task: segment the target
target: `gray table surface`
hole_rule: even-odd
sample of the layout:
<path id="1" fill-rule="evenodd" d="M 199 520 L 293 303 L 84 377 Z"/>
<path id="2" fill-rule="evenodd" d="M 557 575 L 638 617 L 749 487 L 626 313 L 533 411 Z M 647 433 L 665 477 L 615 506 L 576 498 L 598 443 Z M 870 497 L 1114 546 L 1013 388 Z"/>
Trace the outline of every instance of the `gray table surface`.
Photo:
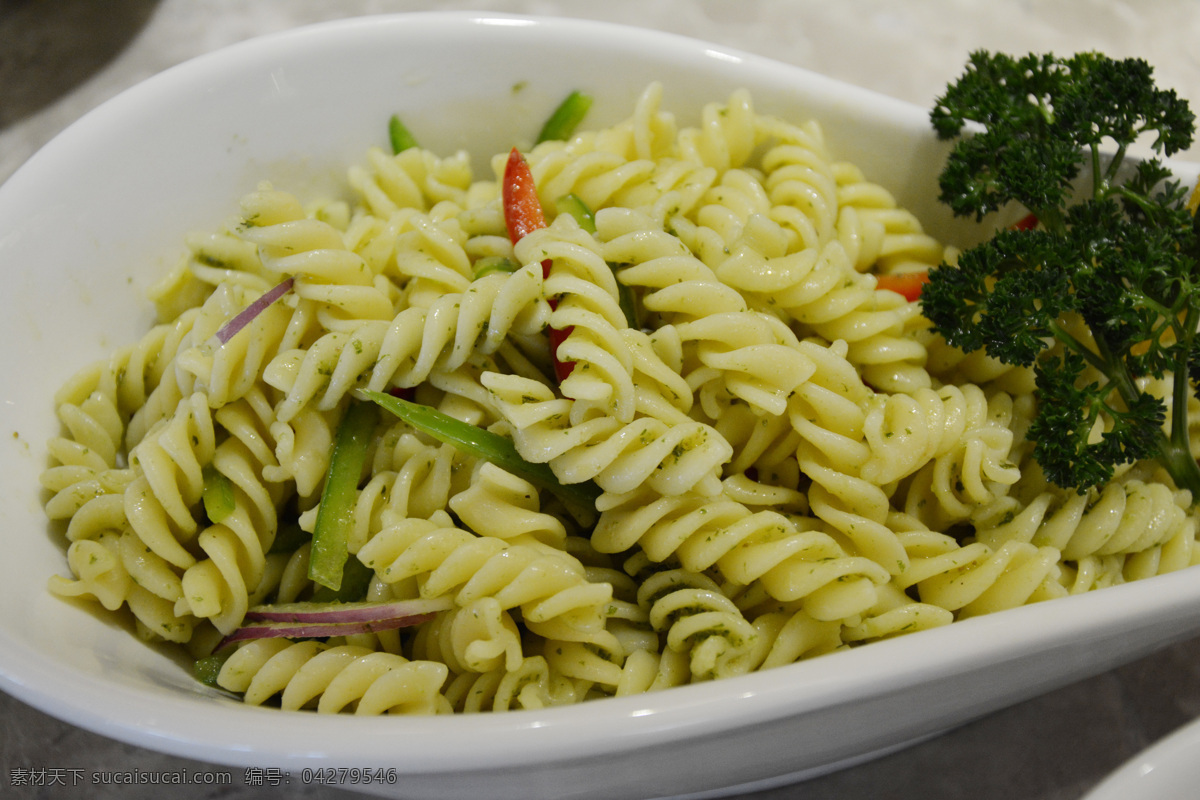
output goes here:
<path id="1" fill-rule="evenodd" d="M 1150 0 L 1136 4 L 1106 0 L 1008 1 L 936 0 L 902 5 L 879 0 L 743 0 L 739 2 L 608 0 L 602 4 L 562 1 L 448 2 L 272 0 L 0 0 L 0 182 L 63 127 L 122 89 L 187 58 L 254 35 L 341 16 L 450 8 L 587 17 L 669 30 L 788 61 L 924 105 L 957 73 L 967 52 L 980 46 L 1011 51 L 1099 49 L 1114 55 L 1148 57 L 1161 79 L 1195 101 L 1200 98 L 1200 63 L 1192 54 L 1200 27 L 1200 4 L 1187 0 Z M 998 712 L 893 755 L 800 784 L 741 796 L 741 800 L 869 798 L 1076 800 L 1133 755 L 1200 714 L 1200 641 L 1184 641 L 1141 660 Z M 0 693 L 0 797 L 150 798 L 163 796 L 159 788 L 93 784 L 103 770 L 225 770 L 117 742 L 50 717 Z M 179 788 L 174 798 L 340 798 L 362 796 L 322 786 L 258 787 L 255 773 L 236 768 L 227 786 Z M 55 777 L 66 786 L 34 786 Z"/>

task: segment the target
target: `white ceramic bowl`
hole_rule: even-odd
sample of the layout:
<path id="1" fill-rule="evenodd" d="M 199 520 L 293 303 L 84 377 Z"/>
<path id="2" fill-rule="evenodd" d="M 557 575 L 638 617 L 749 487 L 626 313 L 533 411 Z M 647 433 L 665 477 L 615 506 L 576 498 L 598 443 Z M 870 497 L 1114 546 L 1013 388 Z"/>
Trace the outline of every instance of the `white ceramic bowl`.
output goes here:
<path id="1" fill-rule="evenodd" d="M 330 717 L 245 707 L 197 685 L 182 657 L 147 646 L 107 618 L 47 593 L 47 576 L 65 571 L 62 545 L 42 515 L 37 475 L 45 463 L 43 442 L 57 430 L 50 397 L 72 372 L 138 336 L 151 322 L 143 291 L 178 255 L 185 232 L 215 227 L 236 209 L 236 199 L 265 177 L 300 193 L 334 184 L 369 145 L 380 142 L 387 116 L 399 110 L 422 142 L 445 154 L 464 146 L 480 157 L 528 143 L 534 127 L 569 89 L 582 88 L 597 97 L 588 124 L 608 124 L 626 116 L 647 82 L 663 81 L 667 107 L 693 122 L 701 105 L 747 86 L 760 110 L 822 121 L 838 156 L 856 161 L 943 236 L 959 235 L 933 201 L 942 149 L 929 132 L 924 110 L 762 59 L 671 36 L 579 21 L 416 14 L 338 22 L 252 41 L 174 68 L 115 98 L 61 134 L 0 187 L 0 332 L 6 436 L 0 468 L 6 497 L 0 508 L 0 687 L 30 704 L 84 727 L 143 746 L 227 765 L 281 768 L 299 785 L 303 769 L 330 766 L 395 768 L 399 782 L 359 786 L 376 793 L 415 798 L 487 798 L 708 796 L 799 779 L 886 752 L 1017 701 L 1126 662 L 1200 630 L 1200 581 L 1195 570 L 978 619 L 738 679 L 548 711 L 418 719 Z"/>
<path id="2" fill-rule="evenodd" d="M 1196 795 L 1196 786 L 1200 776 L 1200 720 L 1194 720 L 1130 759 L 1088 793 L 1082 800 L 1127 800 L 1131 798 L 1152 798 L 1156 800 L 1192 800 Z"/>

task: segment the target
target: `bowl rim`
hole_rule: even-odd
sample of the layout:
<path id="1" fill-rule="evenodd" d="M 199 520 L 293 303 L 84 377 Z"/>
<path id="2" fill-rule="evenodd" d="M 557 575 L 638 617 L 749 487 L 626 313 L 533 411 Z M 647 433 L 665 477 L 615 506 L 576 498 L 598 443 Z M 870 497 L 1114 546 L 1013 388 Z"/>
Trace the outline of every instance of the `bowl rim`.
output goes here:
<path id="1" fill-rule="evenodd" d="M 404 767 L 427 773 L 466 772 L 462 752 L 472 752 L 469 769 L 531 767 L 554 761 L 609 756 L 661 745 L 664 737 L 674 740 L 727 735 L 742 729 L 951 678 L 983 661 L 1017 661 L 1030 651 L 1064 644 L 1064 633 L 1086 639 L 1141 615 L 1138 599 L 1146 594 L 1145 580 L 961 621 L 950 625 L 760 672 L 720 680 L 714 693 L 711 684 L 689 684 L 666 691 L 566 706 L 492 714 L 367 717 L 315 714 L 249 706 L 216 693 L 193 695 L 114 685 L 76 668 L 40 658 L 0 629 L 0 689 L 42 711 L 111 738 L 202 761 L 263 767 L 320 763 L 366 767 L 397 766 L 397 747 L 405 750 Z M 1195 618 L 1197 566 L 1153 578 L 1163 610 Z M 11 669 L 23 652 L 38 669 L 35 681 L 28 671 Z M 951 644 L 969 635 L 972 647 L 943 647 L 948 636 Z M 281 725 L 283 713 L 305 722 L 302 726 Z M 595 738 L 598 728 L 617 735 Z M 807 688 L 797 693 L 795 683 L 803 682 Z"/>

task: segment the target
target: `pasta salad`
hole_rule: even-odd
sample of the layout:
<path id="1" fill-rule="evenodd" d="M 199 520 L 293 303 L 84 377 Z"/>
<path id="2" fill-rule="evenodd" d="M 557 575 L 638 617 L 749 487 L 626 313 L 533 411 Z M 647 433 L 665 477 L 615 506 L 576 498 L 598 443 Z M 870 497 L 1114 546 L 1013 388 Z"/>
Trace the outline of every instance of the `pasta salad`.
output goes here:
<path id="1" fill-rule="evenodd" d="M 228 226 L 189 237 L 185 257 L 150 292 L 159 321 L 144 337 L 75 375 L 54 398 L 64 433 L 49 443 L 46 514 L 66 526 L 68 576 L 53 576 L 50 589 L 132 617 L 141 636 L 186 646 L 202 679 L 253 704 L 364 714 L 462 712 L 546 707 L 746 674 L 991 612 L 1155 575 L 1200 562 L 1191 497 L 1151 462 L 1132 463 L 1086 494 L 1053 486 L 1031 458 L 1035 371 L 950 347 L 922 314 L 918 296 L 929 269 L 956 258 L 883 188 L 832 155 L 819 126 L 759 113 L 744 90 L 702 108 L 698 125 L 680 126 L 651 84 L 625 121 L 604 129 L 550 133 L 526 152 L 495 153 L 490 176 L 473 176 L 467 154 L 440 155 L 412 142 L 372 149 L 349 171 L 347 198 L 305 199 L 266 183 L 244 198 Z"/>

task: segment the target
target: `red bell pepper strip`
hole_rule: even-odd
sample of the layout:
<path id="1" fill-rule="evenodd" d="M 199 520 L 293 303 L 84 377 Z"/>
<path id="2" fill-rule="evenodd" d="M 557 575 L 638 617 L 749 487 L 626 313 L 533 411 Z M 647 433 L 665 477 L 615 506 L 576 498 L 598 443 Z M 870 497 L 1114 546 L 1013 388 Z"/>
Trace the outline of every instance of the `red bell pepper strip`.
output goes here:
<path id="1" fill-rule="evenodd" d="M 1030 230 L 1037 227 L 1039 220 L 1033 213 L 1029 213 L 1010 226 L 1013 231 L 1023 231 Z"/>
<path id="2" fill-rule="evenodd" d="M 923 286 L 929 281 L 929 275 L 927 271 L 915 271 L 911 272 L 892 274 L 880 274 L 876 276 L 877 280 L 876 289 L 881 290 L 888 290 L 903 295 L 907 301 L 912 302 L 920 298 Z"/>
<path id="3" fill-rule="evenodd" d="M 502 200 L 506 224 L 511 240 L 514 244 L 530 232 L 546 227 L 546 222 L 541 204 L 537 194 L 536 185 L 529 165 L 517 148 L 512 147 L 505 168 L 502 190 Z M 549 267 L 549 259 L 543 262 L 544 271 L 548 275 Z"/>
<path id="4" fill-rule="evenodd" d="M 510 152 L 506 165 L 502 189 L 502 201 L 506 224 L 511 241 L 515 244 L 528 233 L 546 226 L 544 214 L 536 189 L 534 178 L 528 164 L 515 146 Z M 557 356 L 558 348 L 571 332 L 571 328 L 561 330 L 552 328 L 548 331 L 556 379 L 561 383 L 573 370 L 575 362 L 561 362 Z M 548 277 L 552 261 L 546 258 L 542 261 L 543 277 Z M 553 298 L 549 301 L 552 309 L 558 305 Z"/>
<path id="5" fill-rule="evenodd" d="M 902 295 L 910 302 L 919 300 L 924 284 L 929 281 L 929 275 L 927 271 L 915 271 L 906 273 L 877 275 L 877 289 L 893 291 Z M 1018 231 L 1024 231 L 1036 228 L 1039 223 L 1038 217 L 1031 213 L 1011 225 L 1011 230 Z"/>
<path id="6" fill-rule="evenodd" d="M 929 281 L 929 275 L 927 271 L 916 271 L 907 273 L 877 275 L 877 289 L 897 292 L 911 302 L 919 299 L 924 285 Z M 1011 230 L 1018 231 L 1024 231 L 1036 228 L 1039 223 L 1038 217 L 1031 213 L 1011 225 Z"/>

